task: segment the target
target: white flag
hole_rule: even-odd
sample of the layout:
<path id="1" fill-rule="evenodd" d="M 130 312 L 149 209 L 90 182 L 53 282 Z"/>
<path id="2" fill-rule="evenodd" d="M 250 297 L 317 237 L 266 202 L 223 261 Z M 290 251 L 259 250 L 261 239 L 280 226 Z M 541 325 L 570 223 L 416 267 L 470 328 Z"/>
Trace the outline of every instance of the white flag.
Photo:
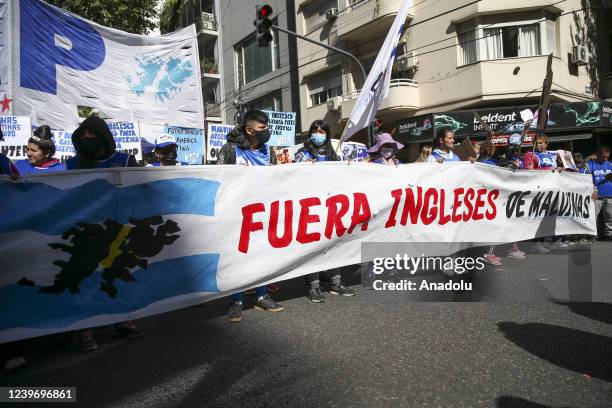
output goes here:
<path id="1" fill-rule="evenodd" d="M 360 93 L 353 109 L 349 117 L 346 131 L 342 140 L 347 140 L 360 130 L 367 127 L 374 119 L 381 101 L 388 96 L 391 72 L 395 57 L 397 45 L 404 31 L 404 25 L 409 9 L 412 4 L 412 0 L 404 0 L 403 4 L 395 19 L 393 24 L 388 34 Z"/>

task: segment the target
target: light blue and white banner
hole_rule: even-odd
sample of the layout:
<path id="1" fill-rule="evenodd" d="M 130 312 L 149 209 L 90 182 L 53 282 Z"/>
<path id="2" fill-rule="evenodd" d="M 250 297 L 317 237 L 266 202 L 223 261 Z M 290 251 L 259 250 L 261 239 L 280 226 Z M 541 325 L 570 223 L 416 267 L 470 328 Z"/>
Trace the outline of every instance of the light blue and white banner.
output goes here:
<path id="1" fill-rule="evenodd" d="M 30 127 L 31 129 L 30 118 L 26 116 L 0 116 L 0 129 L 2 130 L 4 137 L 4 141 L 0 141 L 0 152 L 12 160 L 27 159 L 27 149 L 28 141 L 31 136 Z"/>
<path id="2" fill-rule="evenodd" d="M 8 176 L 0 176 L 0 343 L 144 317 L 196 304 L 267 283 L 361 262 L 361 242 L 378 242 L 512 242 L 553 235 L 596 234 L 592 179 L 589 175 L 530 171 L 518 172 L 478 163 L 430 163 L 387 166 L 365 163 L 326 162 L 255 167 L 249 166 L 192 166 L 82 170 L 24 177 L 12 182 Z"/>
<path id="3" fill-rule="evenodd" d="M 174 126 L 165 126 L 164 132 L 175 137 L 177 144 L 177 157 L 178 161 L 194 165 L 199 165 L 203 164 L 204 146 L 204 137 L 202 128 L 189 128 Z"/>
<path id="4" fill-rule="evenodd" d="M 155 137 L 163 132 L 164 124 L 171 123 L 181 126 L 203 128 L 203 109 L 199 59 L 195 26 L 191 26 L 174 33 L 156 37 L 131 34 L 102 26 L 38 0 L 12 0 L 10 4 L 9 34 L 11 38 L 10 46 L 12 55 L 10 70 L 11 82 L 9 86 L 12 101 L 12 114 L 31 117 L 34 123 L 72 132 L 80 123 L 79 108 L 85 112 L 94 110 L 110 122 L 140 122 L 142 134 L 154 141 Z M 43 22 L 44 29 L 33 29 L 33 22 Z"/>
<path id="5" fill-rule="evenodd" d="M 262 111 L 268 115 L 269 121 L 268 123 L 271 134 L 270 142 L 266 143 L 270 146 L 291 146 L 295 144 L 296 114 L 295 112 Z"/>

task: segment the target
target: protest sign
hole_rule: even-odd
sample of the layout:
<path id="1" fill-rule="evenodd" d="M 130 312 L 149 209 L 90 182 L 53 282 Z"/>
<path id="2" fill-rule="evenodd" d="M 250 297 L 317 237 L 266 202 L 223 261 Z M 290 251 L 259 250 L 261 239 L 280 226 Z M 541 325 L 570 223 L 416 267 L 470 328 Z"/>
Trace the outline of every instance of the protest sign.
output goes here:
<path id="1" fill-rule="evenodd" d="M 0 130 L 1 128 L 4 136 L 4 141 L 0 141 L 0 152 L 12 160 L 27 159 L 27 149 L 28 141 L 31 136 L 31 131 L 30 118 L 25 116 L 0 116 Z"/>
<path id="2" fill-rule="evenodd" d="M 135 156 L 137 160 L 142 160 L 142 148 L 139 136 L 140 132 L 138 123 L 132 122 L 107 122 L 109 128 L 112 134 L 116 144 L 116 150 L 125 153 L 131 154 Z"/>
<path id="3" fill-rule="evenodd" d="M 218 124 L 208 123 L 207 130 L 206 150 L 207 154 L 206 159 L 207 161 L 216 163 L 219 151 L 223 145 L 227 140 L 227 135 L 230 131 L 234 129 L 234 126 L 229 125 L 225 124 Z"/>
<path id="4" fill-rule="evenodd" d="M 194 165 L 199 165 L 203 164 L 203 155 L 204 151 L 203 136 L 203 129 L 199 128 L 190 128 L 174 126 L 166 126 L 163 132 L 174 136 L 177 142 L 177 159 L 178 161 Z"/>
<path id="5" fill-rule="evenodd" d="M 284 146 L 282 147 L 290 146 L 295 144 L 296 114 L 295 112 L 286 112 L 264 111 L 268 116 L 269 120 L 268 124 L 271 134 L 270 142 L 266 143 L 270 146 Z"/>
<path id="6" fill-rule="evenodd" d="M 271 282 L 371 260 L 361 257 L 361 243 L 442 242 L 474 242 L 505 243 L 555 235 L 596 234 L 591 175 L 565 172 L 514 171 L 479 163 L 425 163 L 390 166 L 326 162 L 312 166 L 297 164 L 248 168 L 243 166 L 171 167 L 159 172 L 143 168 L 95 170 L 76 174 L 70 172 L 25 177 L 13 183 L 8 176 L 0 176 L 0 197 L 5 197 L 0 224 L 0 259 L 4 260 L 0 277 L 0 343 L 140 318 L 185 307 Z"/>

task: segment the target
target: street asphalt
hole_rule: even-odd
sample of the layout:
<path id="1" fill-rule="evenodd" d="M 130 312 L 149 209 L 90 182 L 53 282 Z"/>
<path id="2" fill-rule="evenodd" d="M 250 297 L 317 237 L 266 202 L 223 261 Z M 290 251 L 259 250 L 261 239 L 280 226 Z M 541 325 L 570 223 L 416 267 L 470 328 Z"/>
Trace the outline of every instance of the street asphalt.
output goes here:
<path id="1" fill-rule="evenodd" d="M 78 403 L 65 406 L 102 407 L 453 407 L 479 408 L 612 407 L 612 269 L 609 264 L 612 243 L 597 242 L 589 246 L 576 247 L 544 255 L 529 254 L 526 260 L 503 259 L 503 267 L 491 267 L 471 276 L 473 291 L 428 293 L 366 290 L 360 284 L 360 267 L 343 268 L 343 277 L 357 293 L 355 297 L 339 297 L 326 293 L 326 303 L 312 304 L 306 297 L 302 278 L 281 283 L 281 292 L 274 295 L 286 308 L 285 312 L 273 313 L 252 309 L 253 297 L 248 297 L 242 323 L 227 323 L 225 313 L 229 301 L 224 299 L 138 321 L 146 336 L 140 340 L 114 339 L 110 328 L 98 331 L 99 350 L 80 354 L 74 341 L 63 335 L 29 341 L 28 365 L 16 370 L 0 372 L 0 386 L 76 386 Z M 445 282 L 441 273 L 412 278 Z M 592 300 L 586 303 L 574 303 L 569 300 Z M 591 263 L 580 262 L 589 256 Z M 570 267 L 578 263 L 578 272 Z"/>

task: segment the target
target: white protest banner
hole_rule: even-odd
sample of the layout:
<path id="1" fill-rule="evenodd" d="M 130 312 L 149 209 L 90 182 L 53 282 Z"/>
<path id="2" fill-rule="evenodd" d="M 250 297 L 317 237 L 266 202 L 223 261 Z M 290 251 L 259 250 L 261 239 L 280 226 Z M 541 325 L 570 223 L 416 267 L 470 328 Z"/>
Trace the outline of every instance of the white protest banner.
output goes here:
<path id="1" fill-rule="evenodd" d="M 143 136 L 153 141 L 163 130 L 164 123 L 203 128 L 203 106 L 196 30 L 194 25 L 173 33 L 160 36 L 148 36 L 132 34 L 101 26 L 39 0 L 9 1 L 10 14 L 8 32 L 12 57 L 9 72 L 11 82 L 8 87 L 14 115 L 31 116 L 33 123 L 48 125 L 52 128 L 72 131 L 78 127 L 82 115 L 97 111 L 111 122 L 139 122 Z M 32 29 L 32 22 L 43 22 L 45 29 Z"/>
<path id="2" fill-rule="evenodd" d="M 116 143 L 116 150 L 122 152 L 134 155 L 137 160 L 142 160 L 142 148 L 139 134 L 140 132 L 138 123 L 132 122 L 106 122 Z"/>
<path id="3" fill-rule="evenodd" d="M 381 48 L 368 75 L 351 112 L 348 121 L 342 140 L 347 140 L 360 130 L 369 126 L 374 119 L 382 100 L 388 96 L 392 69 L 395 59 L 397 46 L 400 39 L 404 32 L 404 26 L 409 10 L 412 5 L 412 0 L 403 0 L 402 6 L 398 12 Z"/>
<path id="4" fill-rule="evenodd" d="M 0 0 L 0 114 L 10 114 L 11 110 L 11 95 L 9 91 L 9 48 L 6 44 L 10 44 L 8 30 L 8 20 L 10 3 L 5 0 Z"/>
<path id="5" fill-rule="evenodd" d="M 166 126 L 163 132 L 174 136 L 177 142 L 177 160 L 188 164 L 199 165 L 203 164 L 204 145 L 203 144 L 203 129 L 199 128 L 189 128 L 173 126 Z"/>
<path id="6" fill-rule="evenodd" d="M 227 135 L 230 131 L 234 129 L 234 126 L 229 125 L 225 124 L 218 124 L 208 123 L 207 132 L 206 145 L 206 149 L 207 153 L 206 160 L 210 162 L 216 162 L 219 151 L 223 145 L 227 140 Z"/>
<path id="7" fill-rule="evenodd" d="M 266 143 L 270 146 L 290 146 L 295 144 L 296 112 L 290 112 L 262 111 L 268 115 L 269 121 L 268 123 L 271 134 L 270 142 Z"/>
<path id="8" fill-rule="evenodd" d="M 257 167 L 229 166 L 111 169 L 59 173 L 26 177 L 13 183 L 7 176 L 0 176 L 0 197 L 4 198 L 0 223 L 0 258 L 3 262 L 0 278 L 0 342 L 114 323 L 164 312 L 224 296 L 262 284 L 371 260 L 361 257 L 361 243 L 440 242 L 482 242 L 505 243 L 547 236 L 596 233 L 591 176 L 565 172 L 514 171 L 478 163 L 428 163 L 391 166 L 326 162 L 318 164 L 293 164 Z M 45 197 L 45 206 L 40 206 L 40 197 Z"/>
<path id="9" fill-rule="evenodd" d="M 0 116 L 0 128 L 2 131 L 4 137 L 4 141 L 0 141 L 0 152 L 12 160 L 27 159 L 27 149 L 28 141 L 31 136 L 31 131 L 30 118 L 25 116 Z"/>

